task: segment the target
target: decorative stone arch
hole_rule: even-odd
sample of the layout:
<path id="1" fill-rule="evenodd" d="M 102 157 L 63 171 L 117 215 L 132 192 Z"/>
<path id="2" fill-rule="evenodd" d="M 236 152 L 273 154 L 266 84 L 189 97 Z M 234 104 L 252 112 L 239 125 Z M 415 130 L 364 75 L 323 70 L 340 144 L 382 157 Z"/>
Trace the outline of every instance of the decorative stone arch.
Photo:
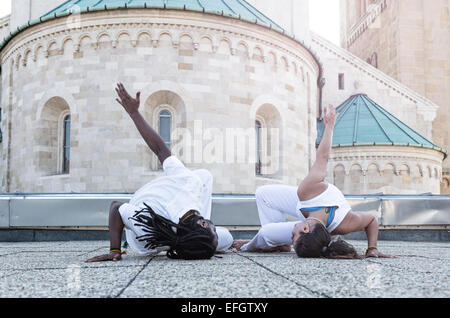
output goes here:
<path id="1" fill-rule="evenodd" d="M 305 81 L 305 72 L 302 65 L 301 67 L 300 65 L 300 71 L 303 84 Z"/>
<path id="2" fill-rule="evenodd" d="M 111 45 L 112 47 L 113 38 L 110 33 L 106 31 L 102 31 L 97 35 L 95 43 L 95 47 L 98 49 L 105 48 L 109 48 Z M 101 39 L 103 39 L 108 39 L 105 41 Z"/>
<path id="3" fill-rule="evenodd" d="M 152 47 L 152 42 L 154 37 L 151 31 L 145 30 L 141 30 L 137 32 L 136 37 L 136 41 L 137 45 L 142 46 Z M 119 33 L 117 39 L 118 43 L 120 40 L 120 35 L 126 33 L 124 32 L 128 33 L 127 31 L 123 31 L 123 33 Z M 127 34 L 130 36 L 130 41 L 131 39 L 131 35 Z"/>
<path id="4" fill-rule="evenodd" d="M 284 157 L 283 152 L 284 150 L 282 141 L 284 140 L 284 116 L 283 108 L 288 106 L 275 98 L 267 95 L 265 96 L 261 96 L 254 101 L 251 107 L 250 116 L 253 126 L 257 119 L 261 122 L 263 130 L 262 131 L 262 143 L 264 146 L 260 149 L 264 152 L 261 157 L 261 176 L 279 179 L 283 178 Z"/>
<path id="5" fill-rule="evenodd" d="M 298 67 L 296 62 L 294 60 L 293 62 L 292 60 L 291 65 L 293 69 L 293 72 L 296 76 L 298 73 Z"/>
<path id="6" fill-rule="evenodd" d="M 378 163 L 374 162 L 370 162 L 367 166 L 367 168 L 365 169 L 368 173 L 368 171 L 373 171 L 381 175 L 381 171 L 380 166 Z"/>
<path id="7" fill-rule="evenodd" d="M 39 52 L 44 50 L 44 47 L 42 43 L 38 43 L 38 45 L 37 43 L 34 49 L 34 53 L 33 60 L 36 62 L 37 61 L 39 56 Z"/>
<path id="8" fill-rule="evenodd" d="M 287 72 L 289 72 L 289 63 L 287 58 L 285 57 L 287 56 L 283 56 L 280 58 L 281 64 L 282 65 L 284 70 Z"/>
<path id="9" fill-rule="evenodd" d="M 397 171 L 396 167 L 394 163 L 393 163 L 390 162 L 385 164 L 382 170 L 382 182 L 385 184 L 390 184 L 388 185 L 394 184 L 397 175 Z"/>
<path id="10" fill-rule="evenodd" d="M 399 165 L 398 171 L 398 175 L 403 175 L 410 176 L 411 174 L 411 170 L 408 164 L 407 163 L 403 163 Z"/>
<path id="11" fill-rule="evenodd" d="M 354 163 L 350 166 L 350 170 L 348 172 L 348 184 L 351 185 L 350 193 L 356 193 L 366 186 L 365 183 L 364 177 L 365 175 L 364 171 L 362 167 L 359 163 Z"/>
<path id="12" fill-rule="evenodd" d="M 132 36 L 128 30 L 120 30 L 115 34 L 114 39 L 116 42 L 120 41 L 120 38 L 124 36 L 126 36 L 128 37 L 128 41 L 130 41 L 132 40 Z M 151 38 L 151 35 L 149 31 L 139 31 L 137 35 L 136 40 L 138 40 L 139 36 L 144 33 L 149 35 Z"/>
<path id="13" fill-rule="evenodd" d="M 38 170 L 39 175 L 44 176 L 56 175 L 62 173 L 62 147 L 63 141 L 62 128 L 64 118 L 69 114 L 71 114 L 70 106 L 65 99 L 59 96 L 54 96 L 46 101 L 42 106 L 36 125 L 33 136 L 35 145 L 34 150 L 35 166 Z"/>
<path id="14" fill-rule="evenodd" d="M 70 41 L 71 43 L 72 41 L 72 47 L 70 51 L 72 53 L 74 50 L 74 43 L 75 43 L 72 37 L 73 36 L 67 36 L 62 40 L 60 50 L 61 54 L 65 54 L 66 52 L 66 47 Z"/>
<path id="15" fill-rule="evenodd" d="M 51 90 L 47 90 L 43 96 L 39 98 L 39 101 L 36 107 L 35 106 L 36 111 L 35 116 L 36 121 L 40 121 L 42 118 L 45 105 L 49 100 L 55 97 L 58 97 L 62 99 L 68 104 L 72 114 L 77 113 L 77 108 L 75 100 L 71 94 L 67 95 L 61 96 L 61 92 L 56 89 L 49 89 Z"/>
<path id="16" fill-rule="evenodd" d="M 253 47 L 252 54 L 252 59 L 259 61 L 264 63 L 265 61 L 264 49 L 261 46 L 257 45 Z"/>
<path id="17" fill-rule="evenodd" d="M 50 57 L 58 55 L 62 54 L 61 53 L 61 51 L 56 40 L 53 40 L 49 42 L 46 49 L 46 57 Z"/>
<path id="18" fill-rule="evenodd" d="M 395 164 L 396 163 L 390 162 L 389 162 L 385 164 L 382 171 L 383 175 L 385 172 L 385 171 L 389 173 L 390 172 L 392 171 L 394 175 L 397 175 L 397 168 Z"/>
<path id="19" fill-rule="evenodd" d="M 413 167 L 411 174 L 413 175 L 411 176 L 418 177 L 423 177 L 424 175 L 423 167 L 420 164 L 416 164 L 414 168 Z"/>
<path id="20" fill-rule="evenodd" d="M 168 30 L 164 30 L 160 32 L 159 33 L 157 38 L 158 44 L 158 48 L 165 48 L 172 47 L 174 46 L 174 42 L 172 33 Z"/>
<path id="21" fill-rule="evenodd" d="M 216 54 L 217 53 L 233 55 L 233 44 L 231 40 L 227 37 L 221 37 L 218 42 L 218 46 Z"/>
<path id="22" fill-rule="evenodd" d="M 129 44 L 133 42 L 133 38 L 131 33 L 127 30 L 120 30 L 114 34 L 113 38 L 112 47 L 115 48 L 120 47 L 124 47 L 122 48 L 128 47 Z M 138 40 L 136 37 L 136 44 Z"/>
<path id="23" fill-rule="evenodd" d="M 18 70 L 20 66 L 22 60 L 22 56 L 21 53 L 19 53 L 16 58 L 15 61 L 16 61 L 15 64 L 15 69 Z"/>
<path id="24" fill-rule="evenodd" d="M 344 165 L 340 163 L 333 168 L 333 184 L 337 187 L 344 190 L 346 178 L 346 169 Z"/>
<path id="25" fill-rule="evenodd" d="M 177 138 L 178 136 L 177 131 L 180 129 L 186 128 L 187 124 L 186 111 L 186 103 L 181 96 L 171 89 L 162 89 L 160 90 L 152 91 L 145 100 L 144 107 L 144 116 L 149 122 L 153 123 L 153 128 L 157 131 L 159 131 L 159 116 L 161 111 L 166 110 L 170 112 L 171 116 L 171 139 L 172 145 L 178 141 Z M 144 161 L 146 166 L 153 170 L 159 170 L 161 167 L 157 157 L 150 152 L 152 151 L 145 146 L 144 157 L 145 155 Z M 180 156 L 177 152 L 173 154 Z"/>
<path id="26" fill-rule="evenodd" d="M 427 177 L 431 179 L 432 177 L 432 168 L 429 166 L 427 166 L 426 169 L 427 173 Z"/>
<path id="27" fill-rule="evenodd" d="M 27 48 L 24 53 L 23 63 L 22 63 L 25 68 L 28 64 L 30 59 L 30 57 L 32 54 L 32 50 L 31 48 Z"/>
<path id="28" fill-rule="evenodd" d="M 278 61 L 277 54 L 273 51 L 269 51 L 267 57 L 268 57 L 267 59 L 271 66 L 276 67 L 277 67 L 278 63 Z"/>
<path id="29" fill-rule="evenodd" d="M 207 34 L 203 34 L 199 36 L 199 48 L 198 46 L 199 51 L 209 53 L 213 53 L 214 51 L 214 39 L 211 35 Z"/>
<path id="30" fill-rule="evenodd" d="M 179 43 L 179 49 L 182 50 L 194 50 L 196 45 L 195 46 L 196 41 L 195 41 L 193 36 L 187 32 L 181 32 L 178 36 L 177 42 Z"/>
<path id="31" fill-rule="evenodd" d="M 443 182 L 444 188 L 448 189 L 449 187 L 450 189 L 450 180 L 447 178 L 443 178 Z"/>
<path id="32" fill-rule="evenodd" d="M 81 50 L 81 49 L 86 41 L 86 47 L 92 46 L 93 44 L 93 40 L 90 34 L 86 33 L 84 33 L 80 35 L 77 42 L 77 51 Z"/>
<path id="33" fill-rule="evenodd" d="M 242 40 L 241 40 L 237 43 L 236 48 L 236 54 L 246 59 L 248 59 L 250 56 L 250 49 L 248 43 Z"/>
<path id="34" fill-rule="evenodd" d="M 439 170 L 436 166 L 433 170 L 433 176 L 435 179 L 439 179 Z"/>

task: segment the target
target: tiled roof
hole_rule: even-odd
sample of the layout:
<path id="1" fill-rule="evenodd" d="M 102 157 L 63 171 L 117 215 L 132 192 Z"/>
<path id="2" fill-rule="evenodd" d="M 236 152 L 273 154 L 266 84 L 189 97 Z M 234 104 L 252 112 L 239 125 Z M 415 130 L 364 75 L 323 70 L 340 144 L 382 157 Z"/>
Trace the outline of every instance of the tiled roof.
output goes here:
<path id="1" fill-rule="evenodd" d="M 238 19 L 257 24 L 273 29 L 284 34 L 285 30 L 250 4 L 244 0 L 69 0 L 37 19 L 33 20 L 11 32 L 0 44 L 0 50 L 16 35 L 29 27 L 46 21 L 76 13 L 84 13 L 96 11 L 102 11 L 131 8 L 132 9 L 156 9 L 193 11 L 207 13 Z"/>
<path id="2" fill-rule="evenodd" d="M 443 152 L 447 158 L 447 151 L 431 142 L 398 119 L 368 97 L 367 95 L 360 94 L 352 96 L 336 109 L 338 116 L 335 126 L 332 147 L 349 146 L 391 145 L 398 146 L 410 146 L 428 148 L 434 149 Z M 321 141 L 325 127 L 323 122 L 319 122 L 318 127 L 318 135 L 317 144 Z"/>

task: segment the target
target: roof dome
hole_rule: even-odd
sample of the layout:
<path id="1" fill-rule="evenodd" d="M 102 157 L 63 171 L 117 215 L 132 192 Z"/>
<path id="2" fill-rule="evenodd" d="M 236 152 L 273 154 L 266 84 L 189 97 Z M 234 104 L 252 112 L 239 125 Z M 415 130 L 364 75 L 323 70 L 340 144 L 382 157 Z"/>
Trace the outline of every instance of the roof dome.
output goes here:
<path id="1" fill-rule="evenodd" d="M 42 20 L 61 16 L 76 12 L 85 12 L 111 10 L 125 8 L 148 8 L 196 11 L 215 14 L 245 20 L 255 23 L 261 24 L 275 29 L 282 32 L 284 30 L 270 19 L 244 0 L 68 0 L 53 10 L 41 17 Z"/>
<path id="2" fill-rule="evenodd" d="M 395 146 L 408 146 L 428 148 L 437 150 L 445 154 L 445 159 L 447 156 L 447 151 L 442 148 L 437 146 L 402 122 L 376 103 L 366 95 L 360 94 L 352 96 L 336 109 L 338 116 L 335 126 L 332 145 L 333 147 L 348 146 L 392 145 Z M 322 138 L 325 127 L 323 121 L 318 123 L 318 135 L 317 144 Z"/>
<path id="3" fill-rule="evenodd" d="M 73 14 L 82 13 L 123 9 L 152 9 L 181 10 L 199 12 L 223 16 L 241 20 L 261 25 L 287 35 L 285 30 L 261 12 L 244 0 L 69 0 L 37 19 L 32 20 L 9 33 L 6 37 L 0 44 L 0 50 L 4 48 L 14 36 L 28 28 L 37 24 Z"/>

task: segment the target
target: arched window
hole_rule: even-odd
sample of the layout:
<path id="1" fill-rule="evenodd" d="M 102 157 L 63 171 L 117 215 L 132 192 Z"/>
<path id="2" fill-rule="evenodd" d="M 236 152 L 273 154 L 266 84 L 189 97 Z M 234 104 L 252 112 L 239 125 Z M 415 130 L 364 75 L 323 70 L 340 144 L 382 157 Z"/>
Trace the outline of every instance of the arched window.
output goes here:
<path id="1" fill-rule="evenodd" d="M 43 106 L 37 115 L 38 119 L 35 132 L 38 148 L 35 152 L 38 162 L 39 169 L 42 176 L 51 176 L 69 173 L 70 165 L 70 151 L 71 129 L 71 114 L 69 105 L 63 98 L 55 96 L 49 99 Z"/>
<path id="2" fill-rule="evenodd" d="M 71 116 L 67 114 L 64 118 L 63 125 L 63 146 L 62 153 L 63 151 L 62 160 L 62 173 L 65 174 L 69 173 L 70 167 L 70 134 L 71 120 Z"/>
<path id="3" fill-rule="evenodd" d="M 261 135 L 262 125 L 260 121 L 256 119 L 255 123 L 256 143 L 256 162 L 255 169 L 256 175 L 261 175 L 261 166 L 262 150 Z"/>
<path id="4" fill-rule="evenodd" d="M 166 110 L 162 110 L 159 114 L 159 134 L 168 148 L 171 149 L 171 126 L 172 116 L 170 112 Z"/>
<path id="5" fill-rule="evenodd" d="M 378 68 L 378 57 L 376 52 L 374 52 L 371 57 L 371 62 L 372 66 L 375 66 L 373 67 Z"/>
<path id="6" fill-rule="evenodd" d="M 255 117 L 256 147 L 256 163 L 255 167 L 256 172 L 256 176 L 262 176 L 266 178 L 282 178 L 283 170 L 281 166 L 282 160 L 281 156 L 282 150 L 281 135 L 281 117 L 277 108 L 272 104 L 264 104 L 259 107 Z"/>

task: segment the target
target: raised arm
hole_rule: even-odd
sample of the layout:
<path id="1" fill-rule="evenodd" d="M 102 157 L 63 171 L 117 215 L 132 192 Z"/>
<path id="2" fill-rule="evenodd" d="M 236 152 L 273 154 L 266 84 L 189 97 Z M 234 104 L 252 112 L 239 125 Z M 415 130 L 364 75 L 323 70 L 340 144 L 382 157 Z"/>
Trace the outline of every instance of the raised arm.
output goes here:
<path id="1" fill-rule="evenodd" d="M 137 128 L 146 143 L 149 147 L 155 154 L 158 158 L 161 163 L 162 164 L 166 158 L 171 157 L 171 152 L 166 145 L 162 139 L 158 134 L 145 120 L 139 111 L 140 101 L 140 92 L 136 93 L 136 98 L 132 98 L 121 83 L 117 83 L 116 91 L 119 96 L 116 100 L 118 103 L 122 105 L 127 112 Z"/>
<path id="2" fill-rule="evenodd" d="M 299 197 L 303 200 L 307 200 L 325 191 L 327 185 L 323 183 L 327 173 L 327 166 L 331 149 L 334 127 L 337 117 L 335 109 L 333 105 L 329 105 L 329 107 L 324 109 L 324 116 L 325 130 L 316 154 L 316 160 L 307 176 L 300 185 L 298 191 Z"/>

